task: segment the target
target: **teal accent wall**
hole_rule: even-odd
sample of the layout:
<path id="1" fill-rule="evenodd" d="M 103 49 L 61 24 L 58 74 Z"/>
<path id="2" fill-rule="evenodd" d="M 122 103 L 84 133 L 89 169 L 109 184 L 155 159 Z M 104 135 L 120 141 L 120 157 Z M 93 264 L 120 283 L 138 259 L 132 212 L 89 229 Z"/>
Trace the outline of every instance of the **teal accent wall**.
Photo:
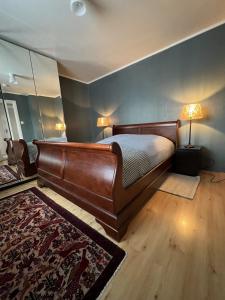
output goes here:
<path id="1" fill-rule="evenodd" d="M 61 77 L 61 86 L 64 109 L 66 108 L 65 119 L 68 127 L 68 135 L 72 134 L 69 128 L 75 125 L 69 125 L 73 120 L 72 115 L 79 115 L 78 120 L 81 130 L 74 138 L 80 141 L 95 141 L 102 137 L 100 129 L 96 127 L 96 120 L 99 115 L 109 115 L 113 124 L 122 124 L 174 120 L 179 118 L 183 104 L 201 102 L 205 112 L 205 118 L 193 123 L 192 143 L 203 146 L 203 167 L 210 170 L 225 171 L 225 25 L 216 28 L 126 68 L 89 85 L 82 84 Z M 185 144 L 188 140 L 188 123 L 184 121 L 180 130 L 181 143 Z M 88 102 L 88 109 L 84 110 L 80 109 Z M 109 128 L 106 134 L 110 134 Z M 86 118 L 90 121 L 85 122 Z"/>
<path id="2" fill-rule="evenodd" d="M 89 86 L 73 80 L 60 77 L 61 92 L 62 96 L 63 104 L 64 115 L 66 127 L 66 133 L 68 141 L 86 142 L 92 140 L 92 121 L 93 115 L 92 110 L 90 105 L 89 90 Z"/>

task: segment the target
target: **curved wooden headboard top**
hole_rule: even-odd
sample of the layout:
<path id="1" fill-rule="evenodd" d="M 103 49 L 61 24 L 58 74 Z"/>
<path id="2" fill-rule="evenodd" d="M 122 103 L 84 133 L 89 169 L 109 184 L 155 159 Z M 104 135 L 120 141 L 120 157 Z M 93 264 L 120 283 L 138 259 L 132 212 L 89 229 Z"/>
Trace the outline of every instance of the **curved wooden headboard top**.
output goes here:
<path id="1" fill-rule="evenodd" d="M 121 134 L 152 134 L 162 136 L 167 138 L 174 142 L 177 146 L 178 142 L 178 129 L 180 125 L 180 120 L 175 120 L 177 121 L 158 122 L 154 123 L 130 124 L 126 125 L 113 125 L 113 130 L 112 134 L 114 135 Z"/>

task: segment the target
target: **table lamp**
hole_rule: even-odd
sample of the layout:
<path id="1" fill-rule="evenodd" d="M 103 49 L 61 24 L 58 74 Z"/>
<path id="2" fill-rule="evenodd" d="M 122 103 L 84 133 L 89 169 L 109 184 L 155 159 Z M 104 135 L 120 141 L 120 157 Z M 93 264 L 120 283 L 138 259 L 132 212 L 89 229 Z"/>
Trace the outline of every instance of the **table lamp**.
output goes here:
<path id="1" fill-rule="evenodd" d="M 61 135 L 63 132 L 64 130 L 65 132 L 66 127 L 64 123 L 56 123 L 55 128 L 58 132 L 59 130 Z"/>
<path id="2" fill-rule="evenodd" d="M 61 130 L 65 130 L 65 124 L 63 123 L 56 123 L 56 127 L 55 125 L 56 130 L 60 130 L 61 132 Z"/>
<path id="3" fill-rule="evenodd" d="M 104 138 L 104 128 L 109 126 L 110 124 L 110 119 L 107 117 L 99 117 L 97 120 L 97 127 L 103 127 L 103 140 Z"/>
<path id="4" fill-rule="evenodd" d="M 189 140 L 188 145 L 184 146 L 187 148 L 193 148 L 193 146 L 191 143 L 191 136 L 192 124 L 192 120 L 201 119 L 203 118 L 202 105 L 198 103 L 199 104 L 189 104 L 184 106 L 181 115 L 181 119 L 185 120 L 189 120 L 190 125 L 189 126 Z"/>

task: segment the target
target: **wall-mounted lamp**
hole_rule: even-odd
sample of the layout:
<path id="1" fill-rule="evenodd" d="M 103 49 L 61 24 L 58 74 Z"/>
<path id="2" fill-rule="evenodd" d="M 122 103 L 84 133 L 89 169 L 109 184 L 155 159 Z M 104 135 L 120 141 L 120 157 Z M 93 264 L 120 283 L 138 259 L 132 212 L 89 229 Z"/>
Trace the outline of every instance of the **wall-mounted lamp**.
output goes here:
<path id="1" fill-rule="evenodd" d="M 71 0 L 70 2 L 70 6 L 72 13 L 73 11 L 76 16 L 81 16 L 85 15 L 86 11 L 86 5 L 84 0 Z"/>
<path id="2" fill-rule="evenodd" d="M 2 87 L 7 88 L 5 87 L 9 87 L 9 85 L 5 83 L 1 83 Z"/>
<path id="3" fill-rule="evenodd" d="M 205 116 L 203 116 L 202 108 L 201 104 L 197 103 L 199 104 L 189 104 L 184 106 L 181 115 L 181 119 L 185 120 L 189 120 L 190 124 L 189 129 L 189 140 L 188 145 L 184 146 L 187 148 L 193 148 L 193 146 L 191 143 L 191 134 L 192 124 L 192 120 L 201 119 Z"/>
<path id="4" fill-rule="evenodd" d="M 7 74 L 9 75 L 9 83 L 11 84 L 18 85 L 18 81 L 16 79 L 16 75 L 12 73 Z"/>
<path id="5" fill-rule="evenodd" d="M 110 118 L 108 117 L 99 117 L 97 120 L 97 127 L 103 127 L 103 140 L 104 138 L 104 128 L 110 126 Z"/>

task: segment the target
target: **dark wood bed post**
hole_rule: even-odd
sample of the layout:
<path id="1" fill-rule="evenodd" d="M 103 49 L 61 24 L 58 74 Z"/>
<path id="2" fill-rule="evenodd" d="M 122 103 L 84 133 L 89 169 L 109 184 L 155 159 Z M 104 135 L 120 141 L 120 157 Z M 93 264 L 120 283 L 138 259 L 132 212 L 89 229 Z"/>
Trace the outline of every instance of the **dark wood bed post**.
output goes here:
<path id="1" fill-rule="evenodd" d="M 172 157 L 161 163 L 128 187 L 124 188 L 122 183 L 123 169 L 122 153 L 120 147 L 116 142 L 110 145 L 100 144 L 68 143 L 60 143 L 52 142 L 34 141 L 38 148 L 38 155 L 36 163 L 38 170 L 38 183 L 40 187 L 47 186 L 51 188 L 57 192 L 96 217 L 96 221 L 103 226 L 107 234 L 119 242 L 123 236 L 131 220 L 149 199 L 152 194 L 156 191 L 158 182 L 163 179 L 165 174 L 172 167 Z M 154 134 L 166 137 L 172 141 L 177 146 L 179 121 L 125 125 L 113 126 L 113 134 L 122 134 L 126 133 L 143 134 Z"/>

